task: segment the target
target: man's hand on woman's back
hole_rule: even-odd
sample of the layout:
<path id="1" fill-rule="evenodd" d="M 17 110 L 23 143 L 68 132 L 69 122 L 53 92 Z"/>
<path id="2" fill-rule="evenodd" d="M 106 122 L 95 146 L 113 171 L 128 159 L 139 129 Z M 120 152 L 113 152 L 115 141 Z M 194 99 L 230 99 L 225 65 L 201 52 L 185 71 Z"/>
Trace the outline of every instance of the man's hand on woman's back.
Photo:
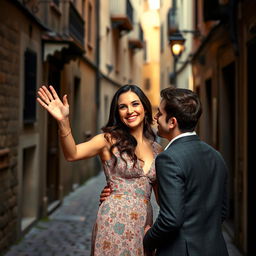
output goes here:
<path id="1" fill-rule="evenodd" d="M 107 184 L 101 192 L 100 197 L 100 204 L 105 201 L 108 197 L 109 196 L 110 196 L 112 191 L 111 189 Z"/>

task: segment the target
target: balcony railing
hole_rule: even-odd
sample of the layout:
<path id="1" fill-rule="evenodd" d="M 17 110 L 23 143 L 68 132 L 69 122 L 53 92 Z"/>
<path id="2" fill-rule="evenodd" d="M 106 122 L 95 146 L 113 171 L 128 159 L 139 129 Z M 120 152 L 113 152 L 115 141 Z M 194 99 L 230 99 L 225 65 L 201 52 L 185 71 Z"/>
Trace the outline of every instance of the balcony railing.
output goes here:
<path id="1" fill-rule="evenodd" d="M 129 0 L 127 0 L 126 3 L 126 9 L 127 15 L 131 23 L 133 23 L 133 8 Z"/>
<path id="2" fill-rule="evenodd" d="M 129 31 L 132 30 L 133 26 L 133 8 L 131 4 L 130 0 L 110 0 L 110 13 L 113 27 L 121 30 L 125 30 Z"/>
<path id="3" fill-rule="evenodd" d="M 84 45 L 84 38 L 85 34 L 84 27 L 84 21 L 72 3 L 70 1 L 69 8 L 69 24 L 68 22 L 69 32 L 70 36 L 71 36 L 83 45 Z"/>

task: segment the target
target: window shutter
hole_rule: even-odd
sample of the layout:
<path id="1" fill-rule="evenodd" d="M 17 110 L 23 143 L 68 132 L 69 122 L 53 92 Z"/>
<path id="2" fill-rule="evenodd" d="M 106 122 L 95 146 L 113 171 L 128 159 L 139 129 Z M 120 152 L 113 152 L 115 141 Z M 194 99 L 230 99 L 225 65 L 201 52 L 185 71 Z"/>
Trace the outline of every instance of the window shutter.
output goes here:
<path id="1" fill-rule="evenodd" d="M 36 120 L 36 94 L 37 72 L 37 56 L 35 52 L 31 50 L 27 49 L 25 52 L 24 65 L 25 70 L 23 71 L 25 72 L 24 77 L 25 81 L 24 82 L 24 101 L 23 118 L 24 124 L 30 124 L 35 122 Z"/>

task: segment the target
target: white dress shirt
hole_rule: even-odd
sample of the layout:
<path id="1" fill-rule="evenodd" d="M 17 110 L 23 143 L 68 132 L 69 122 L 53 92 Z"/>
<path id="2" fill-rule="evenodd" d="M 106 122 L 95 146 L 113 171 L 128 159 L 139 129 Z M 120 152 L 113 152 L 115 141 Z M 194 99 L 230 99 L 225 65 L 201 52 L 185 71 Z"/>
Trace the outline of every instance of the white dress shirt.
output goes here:
<path id="1" fill-rule="evenodd" d="M 172 139 L 165 148 L 164 150 L 165 150 L 177 139 L 182 137 L 196 135 L 196 132 L 194 131 L 192 132 L 186 132 L 179 135 Z"/>

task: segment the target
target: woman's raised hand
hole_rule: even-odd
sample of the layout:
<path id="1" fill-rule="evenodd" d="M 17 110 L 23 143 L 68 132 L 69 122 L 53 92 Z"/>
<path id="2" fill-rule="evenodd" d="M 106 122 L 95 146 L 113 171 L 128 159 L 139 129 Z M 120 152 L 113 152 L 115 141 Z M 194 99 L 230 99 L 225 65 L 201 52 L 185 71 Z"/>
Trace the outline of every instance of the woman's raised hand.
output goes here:
<path id="1" fill-rule="evenodd" d="M 43 86 L 39 88 L 38 92 L 38 96 L 37 100 L 40 104 L 43 107 L 58 121 L 60 121 L 68 117 L 69 113 L 69 106 L 67 98 L 67 94 L 63 96 L 63 103 L 60 99 L 54 88 L 51 86 L 49 86 L 49 90 L 46 86 Z"/>

